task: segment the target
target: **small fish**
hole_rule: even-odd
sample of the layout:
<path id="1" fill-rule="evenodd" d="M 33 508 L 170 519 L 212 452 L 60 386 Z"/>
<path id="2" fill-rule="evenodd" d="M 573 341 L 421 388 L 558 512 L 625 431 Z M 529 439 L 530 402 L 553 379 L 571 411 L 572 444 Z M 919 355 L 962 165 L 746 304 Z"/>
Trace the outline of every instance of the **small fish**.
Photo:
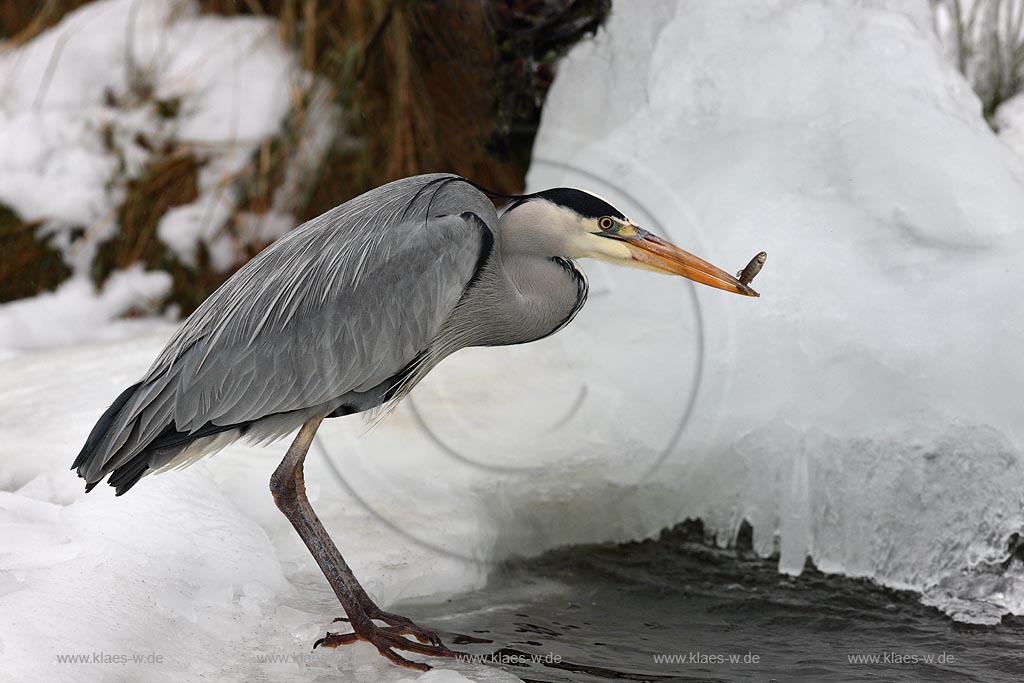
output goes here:
<path id="1" fill-rule="evenodd" d="M 766 260 L 767 256 L 766 252 L 762 251 L 753 257 L 746 266 L 746 267 L 737 273 L 737 278 L 743 285 L 748 285 L 761 270 Z"/>

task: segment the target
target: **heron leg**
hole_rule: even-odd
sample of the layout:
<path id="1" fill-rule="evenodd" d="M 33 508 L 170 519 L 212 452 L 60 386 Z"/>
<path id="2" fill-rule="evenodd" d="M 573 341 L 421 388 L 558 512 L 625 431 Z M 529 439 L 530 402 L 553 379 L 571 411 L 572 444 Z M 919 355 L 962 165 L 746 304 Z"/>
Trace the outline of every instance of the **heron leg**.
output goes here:
<path id="1" fill-rule="evenodd" d="M 313 647 L 321 645 L 331 647 L 350 643 L 360 639 L 370 642 L 387 658 L 397 664 L 417 670 L 430 670 L 428 665 L 406 659 L 393 650 L 398 649 L 429 655 L 455 657 L 458 653 L 444 646 L 437 634 L 417 626 L 407 618 L 382 611 L 368 596 L 357 580 L 315 513 L 306 496 L 303 472 L 304 460 L 323 416 L 310 419 L 304 423 L 281 463 L 271 477 L 270 486 L 276 505 L 288 519 L 312 554 L 341 603 L 353 632 L 344 634 L 327 633 L 326 637 L 317 641 Z M 421 642 L 410 641 L 403 635 L 411 635 Z M 384 621 L 388 626 L 378 626 L 373 620 Z"/>

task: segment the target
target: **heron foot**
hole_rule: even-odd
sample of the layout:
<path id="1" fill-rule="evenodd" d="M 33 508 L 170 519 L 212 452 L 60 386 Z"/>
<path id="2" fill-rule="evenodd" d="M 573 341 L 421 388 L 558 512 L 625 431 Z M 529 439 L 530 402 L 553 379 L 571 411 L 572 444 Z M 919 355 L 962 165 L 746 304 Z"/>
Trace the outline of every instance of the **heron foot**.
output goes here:
<path id="1" fill-rule="evenodd" d="M 383 630 L 400 635 L 408 635 L 414 637 L 421 643 L 444 648 L 444 644 L 437 632 L 417 625 L 406 617 L 386 612 L 378 608 L 368 612 L 368 616 L 373 620 L 385 622 L 388 626 Z M 333 623 L 342 622 L 351 623 L 350 619 L 345 617 L 334 618 Z"/>
<path id="2" fill-rule="evenodd" d="M 421 671 L 430 670 L 430 665 L 412 661 L 398 654 L 395 650 L 401 650 L 438 657 L 457 657 L 462 654 L 445 646 L 436 632 L 418 626 L 407 618 L 377 609 L 365 619 L 354 620 L 344 617 L 336 618 L 334 622 L 346 622 L 352 625 L 353 633 L 335 633 L 327 632 L 326 636 L 316 641 L 313 647 L 334 647 L 352 643 L 358 640 L 364 640 L 374 645 L 380 653 L 394 663 L 409 668 Z M 372 620 L 384 621 L 388 626 L 378 626 Z M 407 635 L 417 640 L 410 640 Z"/>

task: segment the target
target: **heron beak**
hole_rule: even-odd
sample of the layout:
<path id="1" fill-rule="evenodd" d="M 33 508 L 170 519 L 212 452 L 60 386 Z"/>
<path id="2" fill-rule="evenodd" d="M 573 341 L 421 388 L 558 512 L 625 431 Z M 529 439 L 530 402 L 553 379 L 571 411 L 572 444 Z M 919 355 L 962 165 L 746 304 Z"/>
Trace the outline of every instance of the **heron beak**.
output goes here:
<path id="1" fill-rule="evenodd" d="M 638 227 L 629 226 L 633 229 L 621 231 L 615 236 L 625 242 L 631 254 L 632 259 L 642 266 L 658 271 L 682 276 L 700 284 L 747 296 L 758 297 L 758 293 L 732 275 L 694 255 Z"/>

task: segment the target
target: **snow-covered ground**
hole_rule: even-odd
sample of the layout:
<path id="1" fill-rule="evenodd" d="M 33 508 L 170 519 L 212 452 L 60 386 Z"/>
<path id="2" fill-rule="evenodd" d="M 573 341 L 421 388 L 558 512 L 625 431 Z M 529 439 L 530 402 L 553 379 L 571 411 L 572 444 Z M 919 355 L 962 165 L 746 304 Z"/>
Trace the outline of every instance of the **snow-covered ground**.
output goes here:
<path id="1" fill-rule="evenodd" d="M 130 339 L 20 355 L 0 363 L 0 569 L 0 680 L 198 680 L 204 676 L 226 681 L 289 680 L 304 670 L 303 680 L 343 680 L 394 681 L 419 675 L 392 666 L 367 645 L 312 652 L 310 647 L 341 611 L 311 558 L 273 502 L 268 489 L 269 476 L 283 452 L 284 444 L 263 449 L 236 447 L 193 469 L 148 479 L 138 494 L 118 498 L 105 486 L 86 496 L 68 465 L 103 404 L 147 367 L 172 329 L 168 326 L 156 333 Z M 491 529 L 474 519 L 460 520 L 458 507 L 410 501 L 404 510 L 382 490 L 366 492 L 374 502 L 393 506 L 392 522 L 452 550 L 443 554 L 394 532 L 345 492 L 319 451 L 306 467 L 311 498 L 367 589 L 386 603 L 400 597 L 434 594 L 482 584 L 485 564 L 461 557 L 458 552 L 485 554 Z M 380 456 L 403 459 L 430 480 L 429 468 L 415 463 L 432 455 L 411 438 L 398 438 L 407 447 Z M 322 441 L 344 461 L 347 438 L 361 428 L 327 425 Z M 161 658 L 134 663 L 60 663 L 58 655 L 112 656 Z M 496 671 L 466 666 L 474 680 L 515 680 Z M 452 670 L 446 678 L 434 672 L 423 680 L 463 680 Z M 443 484 L 428 481 L 423 484 L 442 500 Z"/>
<path id="2" fill-rule="evenodd" d="M 1011 533 L 1024 532 L 1021 455 L 1024 318 L 1013 278 L 1024 241 L 1024 166 L 984 123 L 970 88 L 943 58 L 924 2 L 693 2 L 618 3 L 605 32 L 575 49 L 562 66 L 545 110 L 529 184 L 535 188 L 570 183 L 601 192 L 640 222 L 721 266 L 738 269 L 761 248 L 770 254 L 754 300 L 690 286 L 681 280 L 584 262 L 592 286 L 589 304 L 569 328 L 534 345 L 462 351 L 439 367 L 390 418 L 369 431 L 355 418 L 327 421 L 306 469 L 312 502 L 369 590 L 384 604 L 415 598 L 432 600 L 484 584 L 490 562 L 569 543 L 642 538 L 689 517 L 700 517 L 723 544 L 748 520 L 759 552 L 781 551 L 781 570 L 798 573 L 808 555 L 821 568 L 921 591 L 927 601 L 962 619 L 991 624 L 1004 612 L 1024 613 L 1019 567 L 1001 570 Z M 150 322 L 143 335 L 122 328 L 113 342 L 100 333 L 70 348 L 8 350 L 0 363 L 0 679 L 288 680 L 301 668 L 309 679 L 400 680 L 418 675 L 394 669 L 364 644 L 324 653 L 307 650 L 339 610 L 311 558 L 272 503 L 266 484 L 286 445 L 232 448 L 190 469 L 147 478 L 121 499 L 105 486 L 86 496 L 68 468 L 96 417 L 117 393 L 145 370 L 171 331 L 166 323 Z M 60 664 L 56 655 L 91 653 L 162 656 L 160 664 Z M 0 307 L 0 340 L 16 339 L 32 307 Z M 492 669 L 464 668 L 427 673 L 423 680 L 502 678 Z M 276 654 L 301 663 L 265 663 Z"/>

